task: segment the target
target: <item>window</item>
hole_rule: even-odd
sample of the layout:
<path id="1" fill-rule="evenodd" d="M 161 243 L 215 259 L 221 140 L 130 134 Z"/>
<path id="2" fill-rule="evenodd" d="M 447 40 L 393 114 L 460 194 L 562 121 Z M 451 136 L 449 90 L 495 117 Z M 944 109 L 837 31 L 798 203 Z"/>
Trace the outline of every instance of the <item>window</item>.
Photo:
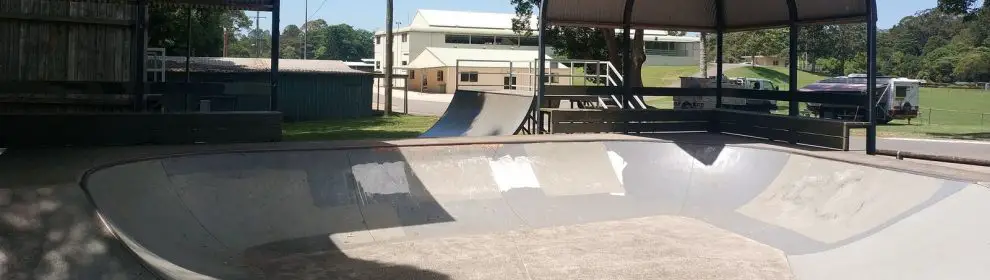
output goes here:
<path id="1" fill-rule="evenodd" d="M 546 83 L 559 83 L 559 77 L 555 74 L 548 73 L 547 76 L 544 77 L 543 82 Z"/>
<path id="2" fill-rule="evenodd" d="M 479 73 L 477 72 L 464 72 L 460 73 L 460 81 L 463 82 L 478 82 L 478 77 Z"/>
<path id="3" fill-rule="evenodd" d="M 407 42 L 407 35 L 408 34 L 405 33 L 401 34 L 401 42 Z"/>
<path id="4" fill-rule="evenodd" d="M 895 88 L 895 98 L 899 99 L 903 99 L 906 98 L 908 88 L 903 86 L 901 86 Z"/>
<path id="5" fill-rule="evenodd" d="M 512 76 L 514 77 L 504 77 L 503 80 L 503 89 L 516 89 L 517 77 Z"/>
<path id="6" fill-rule="evenodd" d="M 497 37 L 496 39 L 499 45 L 518 46 L 519 44 L 519 38 L 517 37 L 511 36 L 507 36 L 505 37 Z"/>
<path id="7" fill-rule="evenodd" d="M 676 46 L 674 42 L 667 42 L 651 41 L 647 41 L 649 42 L 644 42 L 646 43 L 646 47 L 647 49 L 658 50 L 676 50 Z"/>
<path id="8" fill-rule="evenodd" d="M 402 61 L 401 64 L 403 66 L 405 66 L 409 63 L 406 61 Z"/>
<path id="9" fill-rule="evenodd" d="M 444 77 L 444 71 L 441 70 L 437 72 L 437 81 L 441 82 L 444 81 L 443 75 Z"/>
<path id="10" fill-rule="evenodd" d="M 474 36 L 470 36 L 470 44 L 478 44 L 491 45 L 495 43 L 495 37 L 493 36 L 481 35 L 472 35 Z"/>
<path id="11" fill-rule="evenodd" d="M 409 74 L 408 79 L 415 79 L 415 71 L 410 71 Z"/>
<path id="12" fill-rule="evenodd" d="M 375 64 L 376 69 L 381 69 L 381 61 L 376 61 Z"/>
<path id="13" fill-rule="evenodd" d="M 449 35 L 445 35 L 445 43 L 450 44 L 469 44 L 470 42 L 470 36 L 468 35 L 451 35 L 447 34 Z"/>
<path id="14" fill-rule="evenodd" d="M 381 36 L 376 36 L 375 38 L 376 44 L 381 44 Z"/>
<path id="15" fill-rule="evenodd" d="M 524 37 L 520 39 L 520 45 L 523 46 L 539 46 L 539 41 L 538 37 L 532 36 L 528 37 Z"/>

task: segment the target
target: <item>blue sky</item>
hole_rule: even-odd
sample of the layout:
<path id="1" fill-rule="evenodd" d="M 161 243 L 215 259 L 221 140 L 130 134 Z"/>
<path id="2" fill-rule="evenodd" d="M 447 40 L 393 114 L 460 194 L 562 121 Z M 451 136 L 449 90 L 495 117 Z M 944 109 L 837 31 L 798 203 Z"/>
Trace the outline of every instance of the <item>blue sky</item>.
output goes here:
<path id="1" fill-rule="evenodd" d="M 309 0 L 309 7 L 310 19 L 321 18 L 331 24 L 346 23 L 356 27 L 371 30 L 376 30 L 384 28 L 385 0 L 346 1 L 342 0 Z M 401 26 L 407 25 L 418 9 L 458 10 L 467 11 L 514 13 L 509 0 L 394 0 L 394 19 Z M 916 11 L 935 7 L 938 0 L 878 0 L 879 18 L 878 27 L 883 28 L 889 28 L 896 24 L 902 17 L 914 14 Z M 300 25 L 305 20 L 304 6 L 305 0 L 282 0 L 282 9 L 281 13 L 282 27 L 291 24 Z M 261 27 L 268 30 L 270 26 L 270 13 L 261 13 L 261 17 L 268 17 L 261 20 Z M 250 11 L 249 15 L 253 17 L 254 13 Z"/>

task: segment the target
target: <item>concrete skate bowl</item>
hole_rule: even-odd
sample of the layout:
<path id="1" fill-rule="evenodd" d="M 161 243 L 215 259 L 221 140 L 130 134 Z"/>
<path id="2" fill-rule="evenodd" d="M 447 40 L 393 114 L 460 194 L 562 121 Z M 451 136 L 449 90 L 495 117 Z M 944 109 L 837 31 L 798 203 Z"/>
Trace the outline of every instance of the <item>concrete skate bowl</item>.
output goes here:
<path id="1" fill-rule="evenodd" d="M 488 91 L 458 90 L 455 94 L 445 112 L 431 128 L 423 133 L 420 137 L 488 136 L 511 135 L 515 134 L 528 115 L 533 101 L 533 95 L 520 91 Z"/>
<path id="2" fill-rule="evenodd" d="M 774 279 L 990 279 L 990 197 L 990 190 L 980 185 L 758 148 L 660 142 L 645 140 L 576 142 L 423 144 L 429 141 L 410 140 L 338 148 L 198 154 L 122 163 L 91 171 L 83 183 L 105 222 L 123 242 L 164 278 L 187 279 Z"/>

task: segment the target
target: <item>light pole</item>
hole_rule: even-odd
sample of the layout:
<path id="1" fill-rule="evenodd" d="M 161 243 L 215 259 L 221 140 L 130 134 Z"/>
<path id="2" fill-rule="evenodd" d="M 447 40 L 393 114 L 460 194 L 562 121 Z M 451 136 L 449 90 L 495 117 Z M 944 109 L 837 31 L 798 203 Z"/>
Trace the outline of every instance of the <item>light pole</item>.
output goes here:
<path id="1" fill-rule="evenodd" d="M 307 59 L 307 54 L 308 42 L 307 37 L 308 39 L 308 24 L 309 20 L 308 5 L 308 0 L 304 0 L 305 4 L 304 5 L 304 9 L 305 17 L 303 25 L 303 41 L 302 39 L 303 48 L 302 57 L 304 60 Z"/>

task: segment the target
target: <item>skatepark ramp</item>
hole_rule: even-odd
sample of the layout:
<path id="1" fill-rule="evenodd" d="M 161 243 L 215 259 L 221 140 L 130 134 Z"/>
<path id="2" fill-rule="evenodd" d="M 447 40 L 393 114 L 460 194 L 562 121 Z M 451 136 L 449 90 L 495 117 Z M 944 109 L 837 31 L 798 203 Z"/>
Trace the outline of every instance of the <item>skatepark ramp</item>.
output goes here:
<path id="1" fill-rule="evenodd" d="M 761 146 L 677 143 L 623 136 L 511 137 L 466 139 L 418 139 L 389 142 L 364 142 L 314 147 L 296 146 L 151 158 L 114 164 L 89 172 L 82 182 L 107 226 L 152 269 L 162 277 L 180 279 L 780 279 L 990 279 L 990 220 L 980 213 L 990 213 L 990 189 L 979 184 L 911 171 L 924 169 L 903 161 L 897 170 L 873 167 L 877 163 L 857 157 L 838 161 Z"/>
<path id="2" fill-rule="evenodd" d="M 533 102 L 533 95 L 530 91 L 510 90 L 492 91 L 458 90 L 454 95 L 446 111 L 430 129 L 419 137 L 487 136 L 510 135 L 515 134 L 528 116 Z"/>

